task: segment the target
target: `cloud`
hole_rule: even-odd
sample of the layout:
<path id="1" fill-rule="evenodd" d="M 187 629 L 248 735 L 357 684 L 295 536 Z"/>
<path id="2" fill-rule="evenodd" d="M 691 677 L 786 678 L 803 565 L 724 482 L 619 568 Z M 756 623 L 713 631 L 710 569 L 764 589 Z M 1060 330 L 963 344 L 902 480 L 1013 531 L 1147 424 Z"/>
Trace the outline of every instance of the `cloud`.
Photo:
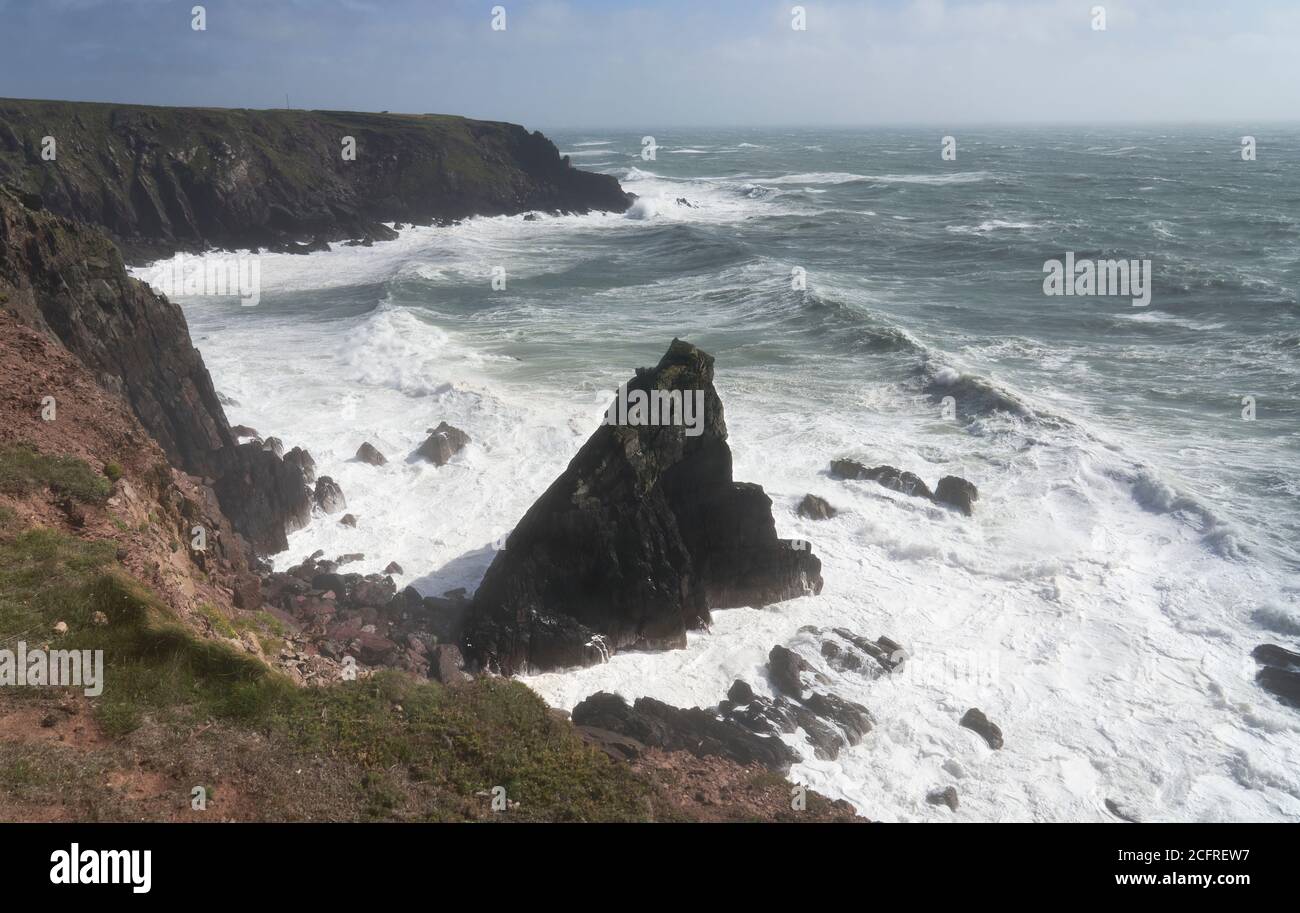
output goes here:
<path id="1" fill-rule="evenodd" d="M 805 2 L 807 30 L 791 29 L 791 3 L 721 0 L 707 5 L 676 0 L 499 0 L 509 15 L 505 32 L 490 29 L 491 3 L 342 0 L 280 3 L 228 0 L 207 3 L 208 31 L 190 31 L 190 2 L 61 0 L 37 5 L 0 1 L 0 27 L 11 50 L 0 63 L 0 82 L 10 94 L 170 104 L 274 106 L 288 94 L 295 106 L 451 112 L 544 125 L 610 126 L 1125 121 L 1249 121 L 1293 118 L 1295 89 L 1300 83 L 1300 8 L 1290 0 L 1220 3 L 1198 0 L 896 0 Z M 1093 31 L 1091 7 L 1106 7 L 1107 30 Z"/>

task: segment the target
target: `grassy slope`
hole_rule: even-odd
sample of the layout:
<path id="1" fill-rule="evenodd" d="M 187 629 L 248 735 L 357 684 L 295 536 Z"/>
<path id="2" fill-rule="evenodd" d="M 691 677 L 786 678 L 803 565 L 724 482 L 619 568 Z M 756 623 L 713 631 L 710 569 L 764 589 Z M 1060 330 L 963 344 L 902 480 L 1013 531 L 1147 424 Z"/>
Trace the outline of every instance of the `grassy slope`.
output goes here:
<path id="1" fill-rule="evenodd" d="M 201 639 L 180 623 L 146 590 L 115 566 L 112 543 L 86 542 L 52 529 L 19 528 L 12 510 L 0 510 L 0 639 L 9 649 L 21 638 L 33 649 L 51 640 L 54 623 L 64 621 L 70 632 L 56 640 L 58 649 L 104 649 L 106 667 L 104 693 L 90 703 L 98 729 L 110 738 L 125 738 L 146 724 L 175 735 L 188 735 L 209 724 L 256 734 L 279 763 L 293 766 L 325 758 L 335 773 L 358 784 L 352 814 L 388 816 L 406 804 L 413 789 L 424 803 L 416 818 L 473 817 L 487 810 L 488 799 L 476 795 L 501 785 L 519 806 L 507 815 L 515 819 L 578 820 L 642 818 L 648 816 L 647 789 L 626 769 L 590 749 L 524 685 L 488 678 L 456 690 L 390 673 L 322 689 L 299 689 L 253 657 L 217 641 Z M 0 450 L 0 475 L 8 492 L 27 494 L 42 486 L 65 488 L 69 474 L 77 481 L 75 489 L 93 500 L 107 492 L 107 481 L 73 460 L 41 458 L 22 448 Z M 329 807 L 312 809 L 311 791 L 300 790 L 260 813 L 270 818 L 329 818 L 340 809 L 338 797 L 327 791 Z M 39 770 L 65 768 L 74 758 L 34 766 L 31 757 L 15 756 L 0 766 L 0 783 L 18 789 Z M 32 700 L 47 696 L 44 690 L 25 689 Z M 106 616 L 107 624 L 95 624 L 96 612 Z"/>

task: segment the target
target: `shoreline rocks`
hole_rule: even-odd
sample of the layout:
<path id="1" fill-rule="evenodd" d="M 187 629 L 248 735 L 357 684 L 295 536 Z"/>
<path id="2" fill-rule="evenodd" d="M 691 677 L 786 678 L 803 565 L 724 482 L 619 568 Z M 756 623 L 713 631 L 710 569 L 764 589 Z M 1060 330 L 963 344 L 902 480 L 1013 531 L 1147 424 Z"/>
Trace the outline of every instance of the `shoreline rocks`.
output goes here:
<path id="1" fill-rule="evenodd" d="M 946 476 L 941 478 L 933 492 L 920 477 L 892 466 L 884 465 L 869 468 L 858 461 L 847 459 L 836 459 L 830 463 L 830 476 L 840 480 L 862 480 L 873 481 L 893 491 L 920 498 L 956 509 L 968 517 L 973 514 L 973 503 L 979 498 L 978 489 L 973 483 L 956 476 Z"/>

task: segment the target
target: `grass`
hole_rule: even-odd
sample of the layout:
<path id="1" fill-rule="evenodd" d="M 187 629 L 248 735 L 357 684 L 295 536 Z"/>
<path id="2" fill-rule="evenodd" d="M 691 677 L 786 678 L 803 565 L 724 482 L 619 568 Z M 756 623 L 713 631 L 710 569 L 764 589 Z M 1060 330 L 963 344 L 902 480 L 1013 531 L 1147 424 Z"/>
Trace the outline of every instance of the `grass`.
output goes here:
<path id="1" fill-rule="evenodd" d="M 0 492 L 13 495 L 25 495 L 47 488 L 59 494 L 65 494 L 85 503 L 103 503 L 111 492 L 111 481 L 96 473 L 84 461 L 64 456 L 46 456 L 27 444 L 11 444 L 0 448 Z"/>
<path id="2" fill-rule="evenodd" d="M 390 670 L 363 680 L 316 688 L 300 688 L 253 656 L 222 641 L 203 639 L 179 622 L 165 605 L 116 566 L 114 543 L 83 541 L 46 528 L 17 529 L 12 511 L 0 519 L 0 643 L 49 641 L 55 621 L 66 621 L 70 632 L 59 640 L 60 648 L 105 650 L 104 692 L 92 701 L 93 713 L 104 734 L 120 740 L 147 726 L 183 740 L 219 721 L 218 732 L 232 729 L 254 735 L 280 766 L 327 765 L 328 769 L 360 772 L 347 777 L 361 817 L 436 820 L 484 817 L 492 787 L 502 786 L 516 807 L 498 817 L 510 820 L 629 820 L 650 817 L 649 788 L 629 770 L 583 744 L 571 725 L 556 719 L 536 693 L 513 681 L 485 678 L 452 689 Z M 284 634 L 278 621 L 264 612 L 228 619 L 211 605 L 200 610 L 218 628 Z M 0 785 L 31 786 L 37 773 L 15 761 L 0 771 Z M 293 814 L 305 814 L 300 803 L 316 801 L 299 793 Z M 109 623 L 93 624 L 95 612 L 103 612 Z"/>

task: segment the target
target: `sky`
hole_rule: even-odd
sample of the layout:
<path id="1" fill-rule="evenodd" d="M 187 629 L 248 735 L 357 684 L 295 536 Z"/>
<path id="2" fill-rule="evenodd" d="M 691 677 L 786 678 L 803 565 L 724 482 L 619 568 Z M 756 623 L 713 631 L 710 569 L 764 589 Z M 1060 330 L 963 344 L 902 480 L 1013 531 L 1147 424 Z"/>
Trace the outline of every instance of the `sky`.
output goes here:
<path id="1" fill-rule="evenodd" d="M 1300 119 L 1300 0 L 830 0 L 801 3 L 747 0 L 211 0 L 205 4 L 206 30 L 192 28 L 194 0 L 0 0 L 0 96 L 174 105 L 317 108 L 449 113 L 546 127 L 753 126 L 856 126 L 909 124 L 1267 122 Z M 1105 7 L 1105 30 L 1094 29 L 1094 7 Z M 497 6 L 505 9 L 505 29 L 492 28 Z M 803 7 L 806 29 L 795 30 L 794 8 Z"/>

